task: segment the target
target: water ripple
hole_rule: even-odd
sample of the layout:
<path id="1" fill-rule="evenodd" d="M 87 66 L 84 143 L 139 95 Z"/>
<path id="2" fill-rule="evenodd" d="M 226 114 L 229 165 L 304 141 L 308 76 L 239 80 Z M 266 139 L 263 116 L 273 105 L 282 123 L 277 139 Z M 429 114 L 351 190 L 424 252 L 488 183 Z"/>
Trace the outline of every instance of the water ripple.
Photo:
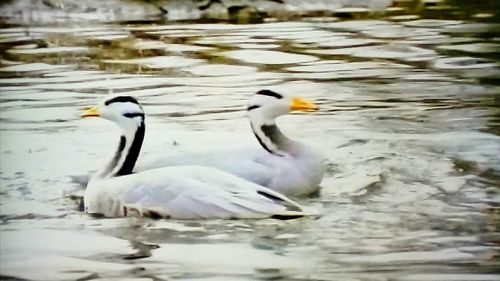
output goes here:
<path id="1" fill-rule="evenodd" d="M 477 20 L 432 18 L 442 5 L 441 1 L 423 1 L 424 14 L 403 13 L 399 5 L 380 17 L 362 10 L 336 9 L 336 15 L 355 17 L 351 20 L 340 20 L 329 15 L 291 21 L 250 24 L 161 22 L 67 26 L 63 25 L 7 27 L 0 29 L 0 100 L 1 260 L 2 277 L 60 280 L 122 279 L 243 280 L 277 279 L 292 280 L 498 280 L 498 205 L 500 201 L 498 188 L 500 139 L 498 99 L 498 26 L 477 15 Z M 82 190 L 73 186 L 69 177 L 94 172 L 113 151 L 116 140 L 111 124 L 103 120 L 79 120 L 79 112 L 109 94 L 134 95 L 142 102 L 148 117 L 148 128 L 140 161 L 163 154 L 172 155 L 186 151 L 218 149 L 240 145 L 258 146 L 245 113 L 250 94 L 264 88 L 312 99 L 320 106 L 319 112 L 291 114 L 277 119 L 286 135 L 315 147 L 328 159 L 328 168 L 319 197 L 298 199 L 300 203 L 320 211 L 322 215 L 315 220 L 184 221 L 131 218 L 107 219 L 91 218 L 78 210 Z"/>

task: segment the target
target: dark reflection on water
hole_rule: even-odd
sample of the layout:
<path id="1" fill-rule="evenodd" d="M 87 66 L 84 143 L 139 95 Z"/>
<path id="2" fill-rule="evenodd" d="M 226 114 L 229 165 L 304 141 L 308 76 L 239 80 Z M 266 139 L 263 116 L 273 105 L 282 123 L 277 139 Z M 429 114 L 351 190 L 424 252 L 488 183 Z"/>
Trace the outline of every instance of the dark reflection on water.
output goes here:
<path id="1" fill-rule="evenodd" d="M 39 280 L 88 280 L 104 278 L 159 280 L 498 280 L 500 223 L 499 48 L 498 8 L 496 0 L 472 4 L 468 1 L 395 1 L 394 6 L 381 14 L 346 13 L 350 20 L 329 17 L 296 19 L 292 21 L 242 25 L 166 22 L 3 27 L 0 31 L 0 88 L 1 276 Z M 298 200 L 305 205 L 322 211 L 321 218 L 290 221 L 173 221 L 126 218 L 112 219 L 89 218 L 68 195 L 79 195 L 69 176 L 96 170 L 113 150 L 116 138 L 108 122 L 79 120 L 78 112 L 110 92 L 134 95 L 144 103 L 149 123 L 142 159 L 194 150 L 208 150 L 236 144 L 256 144 L 250 132 L 244 109 L 251 93 L 264 87 L 313 99 L 321 106 L 320 112 L 282 117 L 280 124 L 288 135 L 319 148 L 330 162 L 319 197 Z"/>

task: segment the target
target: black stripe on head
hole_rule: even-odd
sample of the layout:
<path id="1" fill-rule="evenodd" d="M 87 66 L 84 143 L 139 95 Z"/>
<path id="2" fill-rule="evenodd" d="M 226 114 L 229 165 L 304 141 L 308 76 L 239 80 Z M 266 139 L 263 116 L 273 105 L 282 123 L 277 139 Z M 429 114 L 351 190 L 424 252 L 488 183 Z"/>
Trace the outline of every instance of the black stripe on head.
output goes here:
<path id="1" fill-rule="evenodd" d="M 123 116 L 128 118 L 141 117 L 144 119 L 144 115 L 145 117 L 144 113 L 124 113 Z"/>
<path id="2" fill-rule="evenodd" d="M 261 90 L 256 93 L 258 95 L 264 95 L 274 97 L 278 99 L 282 99 L 284 97 L 281 94 L 274 92 L 270 90 Z"/>
<path id="3" fill-rule="evenodd" d="M 128 102 L 136 104 L 139 104 L 137 100 L 134 98 L 130 96 L 118 96 L 111 99 L 105 101 L 105 104 L 106 106 L 113 103 L 120 102 L 125 103 L 123 102 Z"/>
<path id="4" fill-rule="evenodd" d="M 259 105 L 252 105 L 248 107 L 247 110 L 248 111 L 252 111 L 250 110 L 256 109 L 262 107 Z"/>

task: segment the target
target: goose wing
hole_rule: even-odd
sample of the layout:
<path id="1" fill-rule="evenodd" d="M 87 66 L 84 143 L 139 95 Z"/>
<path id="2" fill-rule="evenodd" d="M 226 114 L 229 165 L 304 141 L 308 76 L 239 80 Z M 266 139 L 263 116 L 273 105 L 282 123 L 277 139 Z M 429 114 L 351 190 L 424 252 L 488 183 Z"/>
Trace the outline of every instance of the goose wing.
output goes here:
<path id="1" fill-rule="evenodd" d="M 150 170 L 137 174 L 110 179 L 104 182 L 105 186 L 99 187 L 104 193 L 94 195 L 94 200 L 105 200 L 105 194 L 119 199 L 120 204 L 115 203 L 111 204 L 118 211 L 117 215 L 121 215 L 122 210 L 135 211 L 144 216 L 154 216 L 184 219 L 219 218 L 256 218 L 275 217 L 284 218 L 304 216 L 301 207 L 296 203 L 282 195 L 266 188 L 212 168 L 191 166 L 176 166 L 165 168 Z M 123 208 L 116 208 L 118 204 Z M 96 204 L 102 206 L 105 204 Z"/>
<path id="2" fill-rule="evenodd" d="M 309 194 L 315 191 L 322 178 L 324 171 L 320 165 L 314 165 L 314 163 L 309 163 L 308 159 L 295 159 L 287 155 L 280 157 L 274 156 L 260 149 L 236 149 L 224 151 L 215 151 L 210 153 L 200 154 L 186 154 L 175 156 L 161 158 L 154 161 L 144 163 L 138 166 L 135 170 L 140 172 L 154 168 L 178 166 L 179 165 L 193 165 L 211 167 L 219 169 L 262 186 L 265 186 L 281 193 L 289 195 L 300 196 Z"/>
<path id="3" fill-rule="evenodd" d="M 280 163 L 273 163 L 269 160 L 265 161 L 268 155 L 260 149 L 244 148 L 222 151 L 215 151 L 199 154 L 191 153 L 160 158 L 155 160 L 139 164 L 134 170 L 140 172 L 147 170 L 165 167 L 184 165 L 191 165 L 211 167 L 219 169 L 253 182 L 260 185 L 266 186 L 270 186 L 273 181 L 279 172 Z"/>

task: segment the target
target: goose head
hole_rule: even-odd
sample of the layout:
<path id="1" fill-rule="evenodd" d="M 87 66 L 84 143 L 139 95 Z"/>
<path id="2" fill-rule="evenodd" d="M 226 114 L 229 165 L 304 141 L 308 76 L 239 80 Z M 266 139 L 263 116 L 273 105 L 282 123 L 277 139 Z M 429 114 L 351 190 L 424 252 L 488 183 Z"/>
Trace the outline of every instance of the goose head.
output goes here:
<path id="1" fill-rule="evenodd" d="M 263 124 L 272 123 L 275 118 L 289 113 L 293 111 L 314 111 L 318 110 L 318 106 L 306 99 L 294 96 L 283 95 L 270 90 L 260 90 L 251 97 L 249 105 L 247 109 L 250 118 L 253 122 Z"/>
<path id="2" fill-rule="evenodd" d="M 125 132 L 133 131 L 142 125 L 144 121 L 144 112 L 141 105 L 139 103 L 135 98 L 128 96 L 115 96 L 113 97 L 109 97 L 102 100 L 94 107 L 86 109 L 81 115 L 82 118 L 95 117 L 99 117 L 114 122 Z"/>
<path id="3" fill-rule="evenodd" d="M 81 115 L 82 118 L 93 117 L 99 117 L 116 123 L 122 131 L 118 148 L 114 156 L 105 169 L 95 174 L 92 179 L 100 179 L 104 178 L 131 174 L 137 159 L 139 155 L 144 137 L 145 129 L 144 111 L 141 106 L 135 98 L 128 96 L 116 96 L 106 98 L 98 103 L 96 106 L 85 110 Z"/>
<path id="4" fill-rule="evenodd" d="M 293 111 L 315 111 L 319 108 L 315 104 L 303 98 L 283 95 L 269 90 L 260 90 L 251 97 L 247 110 L 253 132 L 261 146 L 268 152 L 277 156 L 296 155 L 302 145 L 286 137 L 279 129 L 274 120 L 279 116 L 287 114 Z"/>

